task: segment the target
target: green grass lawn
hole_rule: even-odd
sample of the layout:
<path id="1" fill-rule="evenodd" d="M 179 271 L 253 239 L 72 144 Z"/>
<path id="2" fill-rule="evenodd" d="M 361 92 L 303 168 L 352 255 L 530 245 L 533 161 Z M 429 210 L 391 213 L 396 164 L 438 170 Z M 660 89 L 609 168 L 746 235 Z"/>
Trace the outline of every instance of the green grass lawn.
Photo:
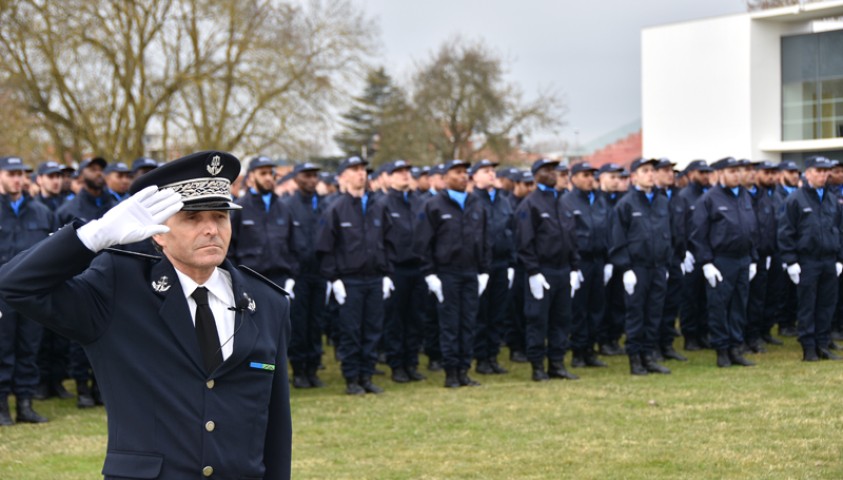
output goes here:
<path id="1" fill-rule="evenodd" d="M 502 362 L 511 374 L 496 376 L 473 376 L 484 384 L 479 388 L 443 389 L 444 374 L 435 372 L 426 382 L 398 385 L 381 376 L 375 380 L 388 391 L 381 396 L 347 397 L 331 350 L 326 354 L 327 370 L 321 372 L 329 387 L 316 390 L 292 391 L 293 427 L 293 478 L 358 479 L 475 479 L 596 479 L 843 478 L 843 362 L 802 363 L 798 345 L 790 338 L 784 347 L 770 347 L 770 353 L 749 356 L 760 365 L 750 368 L 716 369 L 713 351 L 691 353 L 689 363 L 668 362 L 672 376 L 630 377 L 625 357 L 608 358 L 609 369 L 576 369 L 582 380 L 531 383 L 529 365 Z M 35 402 L 38 411 L 53 420 L 45 425 L 20 425 L 0 429 L 0 480 L 98 479 L 106 442 L 106 424 L 103 409 L 78 411 L 74 400 Z"/>

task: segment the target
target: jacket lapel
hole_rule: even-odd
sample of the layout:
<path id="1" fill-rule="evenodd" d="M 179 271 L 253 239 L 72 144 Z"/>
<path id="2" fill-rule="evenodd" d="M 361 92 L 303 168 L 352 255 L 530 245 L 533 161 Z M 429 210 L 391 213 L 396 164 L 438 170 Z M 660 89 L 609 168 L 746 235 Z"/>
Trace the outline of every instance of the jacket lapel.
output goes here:
<path id="1" fill-rule="evenodd" d="M 200 351 L 188 305 L 174 268 L 168 260 L 164 259 L 154 266 L 151 272 L 151 280 L 153 284 L 153 288 L 158 295 L 164 297 L 159 313 L 163 322 L 171 331 L 176 340 L 187 355 L 200 371 L 205 372 Z"/>
<path id="2" fill-rule="evenodd" d="M 253 350 L 258 337 L 258 330 L 255 320 L 255 314 L 260 305 L 256 304 L 252 293 L 245 290 L 244 280 L 241 274 L 230 262 L 226 261 L 221 267 L 227 270 L 231 275 L 235 304 L 238 310 L 235 315 L 235 330 L 232 355 L 221 364 L 213 373 L 213 377 L 218 377 L 230 371 L 243 362 Z"/>

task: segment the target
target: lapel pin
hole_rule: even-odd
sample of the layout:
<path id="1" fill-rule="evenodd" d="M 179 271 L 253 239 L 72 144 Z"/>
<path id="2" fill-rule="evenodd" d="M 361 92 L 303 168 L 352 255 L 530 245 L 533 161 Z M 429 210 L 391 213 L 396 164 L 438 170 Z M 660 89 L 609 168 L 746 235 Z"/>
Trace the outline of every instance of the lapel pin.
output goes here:
<path id="1" fill-rule="evenodd" d="M 156 281 L 152 281 L 152 287 L 156 292 L 161 293 L 168 291 L 171 287 L 169 280 L 167 276 L 162 276 Z"/>

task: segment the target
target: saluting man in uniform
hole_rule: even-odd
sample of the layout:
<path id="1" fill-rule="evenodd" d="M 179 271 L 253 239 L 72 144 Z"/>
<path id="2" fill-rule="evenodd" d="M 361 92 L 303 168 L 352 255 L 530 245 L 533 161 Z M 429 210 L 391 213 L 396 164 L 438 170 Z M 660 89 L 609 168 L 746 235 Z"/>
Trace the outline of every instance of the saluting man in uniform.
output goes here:
<path id="1" fill-rule="evenodd" d="M 240 171 L 239 160 L 226 152 L 198 152 L 164 165 L 138 179 L 130 189 L 133 195 L 100 218 L 83 226 L 77 221 L 13 259 L 0 270 L 0 296 L 21 313 L 81 343 L 87 352 L 105 398 L 108 417 L 108 448 L 102 472 L 106 479 L 150 478 L 174 480 L 205 477 L 228 479 L 286 479 L 290 477 L 291 425 L 285 351 L 289 334 L 289 303 L 280 288 L 249 270 L 237 268 L 225 259 L 231 233 L 229 210 L 240 207 L 231 202 L 230 183 Z M 151 236 L 163 253 L 163 259 L 107 250 L 109 246 L 139 241 Z"/>

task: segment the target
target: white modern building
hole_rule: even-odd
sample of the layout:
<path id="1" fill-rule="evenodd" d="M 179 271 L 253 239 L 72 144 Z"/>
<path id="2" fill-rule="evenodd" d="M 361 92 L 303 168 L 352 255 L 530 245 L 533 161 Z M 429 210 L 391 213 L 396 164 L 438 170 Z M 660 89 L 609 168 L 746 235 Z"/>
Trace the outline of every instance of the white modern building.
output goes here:
<path id="1" fill-rule="evenodd" d="M 843 1 L 835 0 L 653 27 L 642 30 L 642 107 L 643 153 L 644 157 L 667 157 L 682 165 L 699 158 L 711 161 L 728 156 L 758 160 L 794 160 L 799 163 L 809 155 L 820 154 L 843 161 L 843 7 Z"/>

